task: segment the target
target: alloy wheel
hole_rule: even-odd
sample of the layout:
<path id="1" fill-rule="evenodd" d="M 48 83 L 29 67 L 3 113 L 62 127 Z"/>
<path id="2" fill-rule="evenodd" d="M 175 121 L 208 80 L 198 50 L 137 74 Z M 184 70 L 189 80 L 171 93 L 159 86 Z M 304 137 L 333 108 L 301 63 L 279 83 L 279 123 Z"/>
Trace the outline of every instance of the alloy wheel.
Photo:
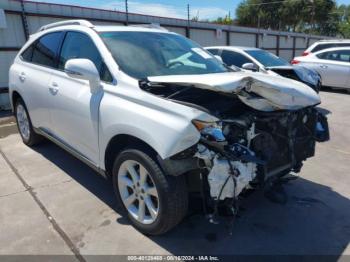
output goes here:
<path id="1" fill-rule="evenodd" d="M 156 220 L 159 212 L 159 201 L 158 192 L 154 182 L 148 171 L 146 169 L 141 163 L 133 160 L 125 160 L 120 166 L 118 173 L 118 188 L 123 203 L 131 216 L 140 223 L 145 224 L 151 224 Z"/>
<path id="2" fill-rule="evenodd" d="M 29 140 L 30 136 L 30 129 L 28 116 L 24 107 L 22 104 L 18 104 L 16 110 L 16 114 L 19 130 L 22 136 L 25 140 Z"/>

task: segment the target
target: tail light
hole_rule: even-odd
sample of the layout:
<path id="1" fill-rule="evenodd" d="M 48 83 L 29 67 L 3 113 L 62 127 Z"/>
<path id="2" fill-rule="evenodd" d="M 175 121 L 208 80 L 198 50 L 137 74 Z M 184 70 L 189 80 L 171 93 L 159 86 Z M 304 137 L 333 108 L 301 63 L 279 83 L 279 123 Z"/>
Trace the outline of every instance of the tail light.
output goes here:
<path id="1" fill-rule="evenodd" d="M 302 54 L 302 56 L 306 56 L 310 54 L 310 52 L 306 51 L 305 50 Z"/>
<path id="2" fill-rule="evenodd" d="M 300 61 L 293 59 L 291 62 L 291 64 L 299 64 L 300 62 Z"/>

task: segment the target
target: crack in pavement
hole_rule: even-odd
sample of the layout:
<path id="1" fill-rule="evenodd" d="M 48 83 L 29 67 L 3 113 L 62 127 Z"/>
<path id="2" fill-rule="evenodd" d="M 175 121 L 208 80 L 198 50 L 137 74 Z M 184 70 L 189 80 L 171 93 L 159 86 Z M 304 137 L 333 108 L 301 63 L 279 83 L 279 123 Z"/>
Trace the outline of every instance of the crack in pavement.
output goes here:
<path id="1" fill-rule="evenodd" d="M 78 260 L 82 262 L 86 262 L 86 261 L 82 255 L 80 254 L 79 250 L 72 241 L 62 228 L 60 227 L 56 221 L 49 212 L 44 205 L 37 196 L 32 187 L 26 183 L 26 182 L 15 167 L 14 166 L 9 160 L 0 147 L 0 153 L 6 162 L 25 188 L 26 190 L 31 196 L 42 211 L 55 230 L 60 236 L 70 249 Z"/>
<path id="2" fill-rule="evenodd" d="M 42 185 L 37 187 L 30 187 L 31 190 L 34 191 L 38 189 L 39 189 L 55 186 L 73 181 L 73 179 L 69 179 L 69 180 L 62 181 L 57 183 L 51 184 Z M 24 190 L 23 190 L 11 193 L 4 195 L 0 195 L 0 199 L 1 198 L 14 195 L 25 192 L 26 192 L 30 189 L 26 189 Z"/>
<path id="3" fill-rule="evenodd" d="M 49 184 L 42 185 L 34 188 L 34 187 L 32 188 L 33 190 L 45 188 L 55 186 L 66 183 L 72 182 L 74 180 L 72 179 L 67 179 L 69 180 L 65 180 L 57 183 Z"/>
<path id="4" fill-rule="evenodd" d="M 14 195 L 21 193 L 26 192 L 29 190 L 27 189 L 24 190 L 15 192 L 4 195 L 0 195 L 0 198 L 6 197 Z"/>

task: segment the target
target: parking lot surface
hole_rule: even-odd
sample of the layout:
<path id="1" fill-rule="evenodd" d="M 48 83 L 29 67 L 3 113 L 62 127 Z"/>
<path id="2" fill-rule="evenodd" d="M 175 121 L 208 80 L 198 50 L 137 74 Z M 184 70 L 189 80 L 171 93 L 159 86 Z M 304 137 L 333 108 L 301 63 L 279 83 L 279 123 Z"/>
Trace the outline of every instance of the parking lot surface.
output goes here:
<path id="1" fill-rule="evenodd" d="M 260 191 L 255 192 L 242 201 L 242 211 L 234 223 L 232 236 L 228 232 L 226 223 L 215 225 L 211 224 L 200 214 L 193 213 L 173 230 L 164 236 L 148 237 L 141 234 L 132 227 L 117 211 L 111 184 L 82 163 L 52 143 L 47 142 L 33 148 L 26 147 L 21 141 L 12 119 L 0 123 L 0 254 L 71 254 L 73 259 L 89 259 L 88 255 L 113 254 L 146 254 L 167 255 L 202 254 L 221 255 L 225 254 L 312 255 L 333 255 L 335 261 L 340 256 L 346 254 L 350 255 L 350 175 L 350 95 L 344 93 L 322 92 L 322 109 L 328 114 L 331 136 L 330 142 L 318 144 L 315 157 L 306 161 L 299 178 L 284 185 L 289 199 L 286 204 L 275 204 L 266 199 Z"/>

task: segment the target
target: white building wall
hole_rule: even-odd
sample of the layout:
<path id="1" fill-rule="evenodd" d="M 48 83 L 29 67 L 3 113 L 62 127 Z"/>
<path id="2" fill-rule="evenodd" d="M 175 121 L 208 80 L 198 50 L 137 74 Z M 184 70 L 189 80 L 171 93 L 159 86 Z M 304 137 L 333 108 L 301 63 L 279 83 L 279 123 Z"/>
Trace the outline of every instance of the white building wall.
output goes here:
<path id="1" fill-rule="evenodd" d="M 279 53 L 279 57 L 283 58 L 284 59 L 289 62 L 293 59 L 293 54 L 292 50 L 280 50 Z"/>
<path id="2" fill-rule="evenodd" d="M 262 35 L 261 37 L 260 35 L 260 40 L 259 42 L 260 48 L 275 48 L 276 46 L 276 36 L 272 35 Z"/>
<path id="3" fill-rule="evenodd" d="M 0 88 L 3 87 L 7 87 L 8 85 L 8 72 L 9 68 L 13 61 L 17 53 L 16 51 L 9 51 L 3 52 L 5 51 L 0 51 Z"/>
<path id="4" fill-rule="evenodd" d="M 196 42 L 203 46 L 223 45 L 226 45 L 226 33 L 222 32 L 221 37 L 217 37 L 217 34 L 215 30 L 192 29 L 191 29 L 190 34 L 190 38 Z"/>
<path id="5" fill-rule="evenodd" d="M 56 18 L 46 17 L 32 16 L 28 16 L 27 20 L 28 22 L 29 33 L 32 34 L 36 32 L 42 26 L 50 23 L 59 22 L 64 20 L 66 19 Z"/>
<path id="6" fill-rule="evenodd" d="M 235 33 L 231 33 L 229 34 L 230 38 L 230 45 L 233 46 L 244 46 L 255 47 L 255 35 L 253 34 Z"/>
<path id="7" fill-rule="evenodd" d="M 293 38 L 291 37 L 285 36 L 281 36 L 280 39 L 280 48 L 293 48 Z"/>
<path id="8" fill-rule="evenodd" d="M 186 36 L 186 30 L 185 28 L 173 27 L 167 26 L 165 26 L 163 27 L 172 32 L 174 32 L 178 34 L 182 34 L 180 35 Z"/>
<path id="9" fill-rule="evenodd" d="M 25 43 L 25 39 L 24 32 L 20 16 L 19 15 L 11 14 L 7 14 L 6 16 L 7 28 L 0 28 L 0 47 L 16 47 L 21 46 Z"/>

